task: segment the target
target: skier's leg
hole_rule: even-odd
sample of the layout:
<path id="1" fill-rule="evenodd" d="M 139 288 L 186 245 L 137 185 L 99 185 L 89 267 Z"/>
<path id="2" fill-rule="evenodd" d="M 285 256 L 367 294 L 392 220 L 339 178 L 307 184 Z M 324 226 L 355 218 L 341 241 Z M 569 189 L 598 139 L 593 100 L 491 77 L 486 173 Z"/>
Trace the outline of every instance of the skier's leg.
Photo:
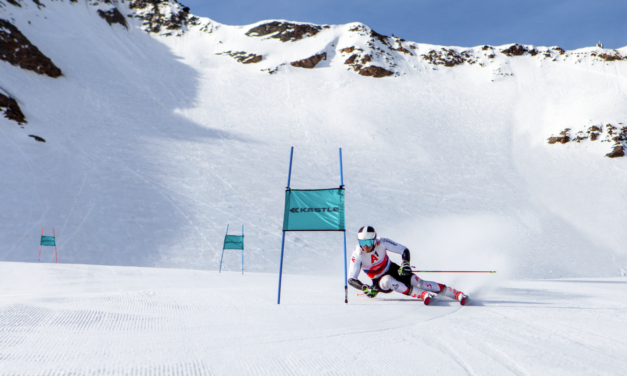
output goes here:
<path id="1" fill-rule="evenodd" d="M 467 296 L 460 291 L 448 286 L 435 282 L 423 280 L 414 275 L 412 277 L 412 286 L 428 291 L 435 292 L 439 294 L 461 302 L 463 298 L 464 299 L 463 304 L 465 304 L 465 299 Z"/>
<path id="2" fill-rule="evenodd" d="M 428 281 L 418 278 L 418 276 L 414 274 L 411 278 L 411 284 L 416 287 L 427 291 L 439 293 L 445 289 L 446 289 L 446 285 L 440 284 L 436 282 Z"/>
<path id="3" fill-rule="evenodd" d="M 384 275 L 381 279 L 379 283 L 381 287 L 386 289 L 395 291 L 411 297 L 418 298 L 422 299 L 426 305 L 430 304 L 431 299 L 434 295 L 426 291 L 421 290 L 410 285 L 409 286 L 399 281 L 390 275 Z"/>
<path id="4" fill-rule="evenodd" d="M 391 290 L 395 291 L 399 293 L 406 294 L 410 292 L 410 288 L 390 275 L 385 275 L 379 280 L 379 285 L 382 290 Z"/>

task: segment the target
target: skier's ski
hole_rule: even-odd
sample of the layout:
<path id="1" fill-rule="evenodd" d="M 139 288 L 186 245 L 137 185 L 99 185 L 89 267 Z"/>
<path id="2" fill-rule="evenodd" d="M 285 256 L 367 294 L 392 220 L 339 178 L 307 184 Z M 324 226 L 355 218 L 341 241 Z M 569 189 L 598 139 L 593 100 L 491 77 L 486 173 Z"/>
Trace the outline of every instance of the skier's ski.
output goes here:
<path id="1" fill-rule="evenodd" d="M 422 301 L 422 299 L 421 298 L 413 299 L 399 299 L 381 298 L 372 298 L 370 299 L 375 300 L 380 301 L 378 300 L 385 301 L 404 301 L 411 302 Z M 363 296 L 367 294 L 361 293 L 359 293 L 355 295 L 358 296 Z"/>

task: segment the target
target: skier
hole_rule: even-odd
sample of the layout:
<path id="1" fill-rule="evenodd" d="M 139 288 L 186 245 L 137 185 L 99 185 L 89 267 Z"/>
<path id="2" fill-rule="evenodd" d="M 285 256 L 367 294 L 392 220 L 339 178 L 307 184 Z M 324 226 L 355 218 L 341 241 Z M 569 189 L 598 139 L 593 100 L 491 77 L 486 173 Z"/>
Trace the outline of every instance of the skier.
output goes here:
<path id="1" fill-rule="evenodd" d="M 462 306 L 466 304 L 468 296 L 461 292 L 445 285 L 434 282 L 423 280 L 413 273 L 410 266 L 410 252 L 406 247 L 389 239 L 377 237 L 375 229 L 370 226 L 363 226 L 358 233 L 358 243 L 352 255 L 348 283 L 353 287 L 364 292 L 368 297 L 373 298 L 380 292 L 389 294 L 392 290 L 409 296 L 422 299 L 425 305 L 429 305 L 436 293 L 459 301 Z M 388 250 L 402 255 L 402 262 L 400 266 L 390 260 L 387 254 Z M 372 286 L 365 285 L 357 279 L 361 268 L 366 275 L 372 279 Z"/>

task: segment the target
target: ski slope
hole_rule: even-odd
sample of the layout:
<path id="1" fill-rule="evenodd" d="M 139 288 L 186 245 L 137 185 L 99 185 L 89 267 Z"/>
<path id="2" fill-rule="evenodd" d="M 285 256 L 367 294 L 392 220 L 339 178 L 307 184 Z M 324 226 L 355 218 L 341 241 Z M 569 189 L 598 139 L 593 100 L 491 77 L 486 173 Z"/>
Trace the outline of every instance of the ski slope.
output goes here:
<path id="1" fill-rule="evenodd" d="M 627 125 L 627 61 L 600 59 L 603 54 L 627 55 L 627 47 L 614 51 L 593 47 L 572 51 L 524 44 L 522 56 L 502 53 L 513 46 L 438 46 L 377 35 L 364 24 L 309 25 L 317 33 L 286 41 L 249 32 L 274 20 L 236 27 L 188 14 L 177 1 L 38 1 L 0 2 L 0 18 L 12 24 L 64 73 L 56 79 L 0 61 L 0 93 L 16 99 L 28 123 L 0 119 L 0 375 L 79 374 L 380 374 L 617 375 L 624 373 L 627 252 L 624 246 L 624 224 L 627 220 L 627 158 L 606 158 L 613 144 L 604 140 L 549 144 L 548 139 L 571 127 L 573 135 L 592 126 Z M 286 235 L 282 304 L 276 304 L 284 193 L 291 145 L 295 147 L 292 188 L 332 188 L 340 185 L 338 149 L 343 148 L 348 252 L 355 246 L 355 232 L 365 224 L 412 250 L 412 264 L 424 270 L 498 270 L 497 275 L 421 275 L 469 293 L 474 305 L 463 307 L 444 299 L 427 308 L 421 303 L 350 296 L 349 306 L 343 305 L 344 263 L 341 233 L 290 233 Z M 245 275 L 240 275 L 240 253 L 226 251 L 221 275 L 217 271 L 226 225 L 234 235 L 245 225 Z M 42 226 L 46 236 L 56 232 L 60 264 L 54 264 L 53 248 L 44 247 L 40 264 L 35 263 Z M 127 24 L 107 23 L 97 12 L 116 8 Z M 181 28 L 149 30 L 181 13 L 186 21 Z M 387 69 L 391 75 L 381 78 L 360 75 L 363 66 Z M 313 70 L 290 64 L 325 54 Z M 239 53 L 263 57 L 259 62 L 243 64 Z M 451 58 L 454 66 L 436 63 Z"/>
<path id="2" fill-rule="evenodd" d="M 343 304 L 342 278 L 295 275 L 284 275 L 281 306 L 276 304 L 277 276 L 265 273 L 246 273 L 108 266 L 17 263 L 3 261 L 0 265 L 0 375 L 54 375 L 69 374 L 92 375 L 220 375 L 253 374 L 261 375 L 382 374 L 396 373 L 434 375 L 624 375 L 627 331 L 625 324 L 627 283 L 624 278 L 567 279 L 506 282 L 463 308 L 456 302 L 442 299 L 426 307 L 421 301 L 386 301 L 350 295 L 348 306 Z"/>

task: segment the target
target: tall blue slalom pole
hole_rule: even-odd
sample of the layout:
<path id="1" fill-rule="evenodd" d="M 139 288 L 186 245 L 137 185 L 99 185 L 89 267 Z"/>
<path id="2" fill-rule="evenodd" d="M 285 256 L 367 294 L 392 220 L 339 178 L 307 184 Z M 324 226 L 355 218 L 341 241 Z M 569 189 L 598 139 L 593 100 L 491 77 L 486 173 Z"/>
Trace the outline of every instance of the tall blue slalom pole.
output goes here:
<path id="1" fill-rule="evenodd" d="M 281 289 L 282 269 L 284 250 L 285 231 L 283 229 L 282 241 L 281 252 L 280 267 L 279 278 L 278 293 L 277 304 L 280 304 Z M 290 190 L 291 171 L 292 167 L 293 151 L 294 147 L 291 147 L 290 159 L 288 176 L 288 180 L 287 184 L 286 191 Z"/>
<path id="2" fill-rule="evenodd" d="M 221 266 L 223 258 L 224 251 L 224 247 L 223 245 L 223 249 L 221 257 L 220 264 L 219 273 L 221 273 Z M 229 226 L 227 223 L 227 227 L 225 236 L 228 235 L 228 230 Z"/>
<path id="3" fill-rule="evenodd" d="M 347 268 L 346 235 L 346 230 L 344 230 L 344 268 L 345 276 L 344 280 L 345 284 L 345 304 L 348 304 L 348 298 L 347 300 L 348 295 L 347 280 Z M 339 148 L 340 171 L 341 179 L 341 188 L 345 187 L 344 186 L 343 181 L 343 176 L 342 155 L 342 150 L 343 149 Z"/>
<path id="4" fill-rule="evenodd" d="M 242 274 L 244 274 L 244 247 L 242 247 Z M 242 224 L 242 238 L 244 235 L 244 227 Z"/>

